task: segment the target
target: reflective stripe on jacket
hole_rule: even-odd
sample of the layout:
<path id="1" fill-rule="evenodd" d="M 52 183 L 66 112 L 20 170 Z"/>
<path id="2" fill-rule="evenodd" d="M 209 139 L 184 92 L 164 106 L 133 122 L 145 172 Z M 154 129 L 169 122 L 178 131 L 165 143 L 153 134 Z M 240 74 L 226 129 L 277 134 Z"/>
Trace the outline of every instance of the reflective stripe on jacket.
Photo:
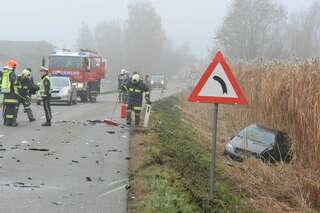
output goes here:
<path id="1" fill-rule="evenodd" d="M 137 83 L 134 83 L 130 81 L 127 83 L 126 87 L 128 91 L 129 95 L 128 100 L 128 104 L 134 106 L 132 107 L 137 108 L 134 110 L 140 110 L 142 105 L 143 99 L 143 93 L 145 92 L 146 97 L 150 98 L 149 97 L 149 88 L 145 85 L 143 81 L 142 80 Z"/>
<path id="2" fill-rule="evenodd" d="M 7 94 L 11 92 L 11 84 L 12 86 L 10 79 L 10 75 L 12 72 L 12 70 L 4 69 L 2 76 L 1 90 L 3 94 Z"/>
<path id="3" fill-rule="evenodd" d="M 43 77 L 40 82 L 40 94 L 41 96 L 45 96 L 47 95 L 46 93 L 46 89 L 44 84 L 45 80 L 48 80 L 50 85 L 49 84 L 49 89 L 48 93 L 51 94 L 52 92 L 52 83 L 51 79 L 48 75 L 44 77 Z"/>

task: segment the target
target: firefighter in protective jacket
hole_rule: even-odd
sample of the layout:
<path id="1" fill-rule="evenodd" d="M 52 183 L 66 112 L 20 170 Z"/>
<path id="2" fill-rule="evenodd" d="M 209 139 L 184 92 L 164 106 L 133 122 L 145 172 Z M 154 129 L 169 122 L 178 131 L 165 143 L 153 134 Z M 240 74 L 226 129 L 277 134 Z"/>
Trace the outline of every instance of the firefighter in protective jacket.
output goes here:
<path id="1" fill-rule="evenodd" d="M 35 120 L 31 108 L 31 95 L 36 93 L 37 90 L 39 90 L 38 86 L 34 85 L 31 79 L 31 73 L 28 69 L 24 69 L 20 75 L 18 75 L 16 83 L 18 100 L 19 100 L 19 105 L 20 103 L 23 105 L 24 109 L 24 111 L 27 115 L 30 122 L 36 121 Z"/>
<path id="2" fill-rule="evenodd" d="M 140 113 L 142 109 L 143 95 L 144 92 L 145 94 L 145 98 L 147 103 L 150 104 L 150 94 L 149 89 L 137 73 L 131 77 L 130 81 L 128 81 L 126 85 L 124 85 L 125 89 L 128 93 L 128 97 L 127 118 L 127 125 L 131 125 L 132 118 L 131 117 L 133 111 L 135 114 L 135 125 L 138 126 L 140 125 Z"/>
<path id="3" fill-rule="evenodd" d="M 16 77 L 15 70 L 17 65 L 16 61 L 12 60 L 10 60 L 9 62 L 8 60 L 6 67 L 4 67 L 3 71 L 1 74 L 1 92 L 3 95 L 3 115 L 4 125 L 6 126 L 10 126 L 15 127 L 18 125 L 16 121 L 17 119 L 17 114 L 18 102 L 16 94 L 16 89 L 15 85 Z"/>

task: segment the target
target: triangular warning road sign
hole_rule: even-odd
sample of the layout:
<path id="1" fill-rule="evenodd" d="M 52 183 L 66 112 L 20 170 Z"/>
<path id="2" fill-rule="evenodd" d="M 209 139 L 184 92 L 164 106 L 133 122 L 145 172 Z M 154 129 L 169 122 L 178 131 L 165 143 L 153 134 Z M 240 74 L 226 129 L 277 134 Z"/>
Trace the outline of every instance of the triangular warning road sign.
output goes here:
<path id="1" fill-rule="evenodd" d="M 247 104 L 247 101 L 245 97 L 230 68 L 226 62 L 222 53 L 219 51 L 216 55 L 214 59 L 205 72 L 198 83 L 195 87 L 189 98 L 189 102 L 209 103 L 230 104 Z"/>

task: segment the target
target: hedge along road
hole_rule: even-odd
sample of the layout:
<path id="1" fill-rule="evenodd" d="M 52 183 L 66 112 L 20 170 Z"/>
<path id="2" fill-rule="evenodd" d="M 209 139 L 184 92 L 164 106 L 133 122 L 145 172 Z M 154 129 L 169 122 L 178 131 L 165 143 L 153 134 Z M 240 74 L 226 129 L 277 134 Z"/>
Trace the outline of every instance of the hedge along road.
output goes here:
<path id="1" fill-rule="evenodd" d="M 52 109 L 54 117 L 52 127 L 46 128 L 41 127 L 41 123 L 45 121 L 42 106 L 32 106 L 37 122 L 29 123 L 24 112 L 21 105 L 18 118 L 19 127 L 15 128 L 0 126 L 0 212 L 12 213 L 61 212 L 75 212 L 79 213 L 98 212 L 127 212 L 128 167 L 129 153 L 129 130 L 126 126 L 114 127 L 103 124 L 86 122 L 89 120 L 102 120 L 111 116 L 117 94 L 101 95 L 95 104 L 88 103 L 71 106 L 54 105 Z M 164 96 L 177 92 L 177 87 L 171 86 Z M 160 91 L 153 91 L 152 96 L 153 101 L 161 97 Z M 119 120 L 119 105 L 115 114 L 115 120 Z M 0 122 L 4 123 L 1 117 Z"/>

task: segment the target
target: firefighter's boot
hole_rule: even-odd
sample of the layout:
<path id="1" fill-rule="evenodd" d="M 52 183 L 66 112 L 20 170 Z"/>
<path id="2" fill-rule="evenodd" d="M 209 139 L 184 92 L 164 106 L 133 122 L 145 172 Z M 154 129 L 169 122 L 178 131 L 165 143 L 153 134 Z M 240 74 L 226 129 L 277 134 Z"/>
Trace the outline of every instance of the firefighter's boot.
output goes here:
<path id="1" fill-rule="evenodd" d="M 140 111 L 135 111 L 135 126 L 138 127 L 139 127 L 140 123 Z"/>
<path id="2" fill-rule="evenodd" d="M 30 108 L 26 108 L 25 111 L 25 112 L 27 115 L 30 122 L 33 122 L 37 119 L 34 118 L 32 110 Z"/>
<path id="3" fill-rule="evenodd" d="M 132 113 L 131 110 L 128 110 L 127 113 L 127 123 L 126 121 L 127 125 L 131 125 L 132 120 L 131 115 L 132 117 Z"/>
<path id="4" fill-rule="evenodd" d="M 9 105 L 5 107 L 4 118 L 4 124 L 7 126 L 15 127 L 18 126 L 18 125 L 16 121 L 17 117 L 17 114 L 16 105 Z"/>

